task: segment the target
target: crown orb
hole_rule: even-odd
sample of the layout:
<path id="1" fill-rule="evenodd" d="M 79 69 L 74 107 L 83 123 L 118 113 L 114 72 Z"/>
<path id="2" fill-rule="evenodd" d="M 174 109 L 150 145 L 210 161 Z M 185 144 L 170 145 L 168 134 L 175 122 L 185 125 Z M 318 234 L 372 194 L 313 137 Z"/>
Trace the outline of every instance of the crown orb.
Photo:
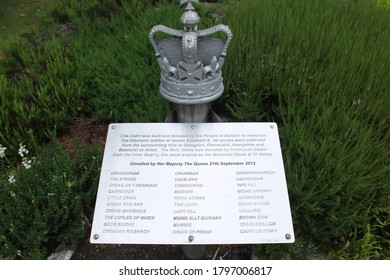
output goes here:
<path id="1" fill-rule="evenodd" d="M 187 27 L 189 29 L 191 29 L 198 25 L 199 21 L 200 23 L 200 18 L 196 11 L 192 10 L 188 10 L 184 12 L 181 17 L 181 23 Z"/>

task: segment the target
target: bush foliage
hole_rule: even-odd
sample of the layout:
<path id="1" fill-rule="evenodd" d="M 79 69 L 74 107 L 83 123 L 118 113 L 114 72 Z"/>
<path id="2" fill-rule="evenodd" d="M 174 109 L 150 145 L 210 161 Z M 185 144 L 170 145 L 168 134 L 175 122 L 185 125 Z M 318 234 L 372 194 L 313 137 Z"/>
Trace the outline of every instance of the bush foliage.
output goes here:
<path id="1" fill-rule="evenodd" d="M 279 127 L 296 238 L 294 245 L 254 245 L 254 253 L 261 258 L 324 259 L 390 259 L 390 241 L 389 132 L 390 44 L 390 17 L 382 1 L 261 0 L 225 0 L 218 4 L 197 6 L 202 19 L 200 28 L 206 28 L 221 21 L 229 25 L 234 35 L 224 67 L 225 95 L 217 102 L 219 113 L 239 121 L 276 121 Z M 0 144 L 9 148 L 6 152 L 15 151 L 21 142 L 39 150 L 42 143 L 64 131 L 68 118 L 88 116 L 106 122 L 162 122 L 172 108 L 158 93 L 159 69 L 147 37 L 150 28 L 158 23 L 181 29 L 179 19 L 182 11 L 174 1 L 63 0 L 45 19 L 45 28 L 26 36 L 26 41 L 11 48 L 0 62 Z M 0 228 L 1 254 L 21 258 L 44 258 L 54 248 L 71 244 L 88 229 L 88 217 L 93 210 L 91 202 L 96 192 L 96 173 L 99 168 L 99 157 L 95 149 L 87 147 L 73 154 L 57 144 L 51 144 L 38 155 L 30 170 L 21 166 L 3 168 L 0 183 L 0 218 L 5 226 Z M 8 182 L 9 174 L 15 174 L 15 183 Z"/>
<path id="2" fill-rule="evenodd" d="M 31 149 L 35 149 L 51 135 L 62 131 L 66 119 L 77 114 L 80 110 L 80 81 L 74 71 L 73 62 L 75 58 L 72 51 L 58 39 L 43 39 L 40 35 L 35 38 L 31 36 L 29 43 L 19 44 L 9 50 L 6 58 L 2 59 L 0 67 L 0 125 L 2 129 L 0 133 L 0 143 L 15 150 L 20 142 L 27 143 Z"/>
<path id="3" fill-rule="evenodd" d="M 97 189 L 97 180 L 100 168 L 101 158 L 101 150 L 88 146 L 81 147 L 74 143 L 72 151 L 57 142 L 53 142 L 42 150 L 31 163 L 30 167 L 19 166 L 17 170 L 7 172 L 3 169 L 1 173 L 0 184 L 0 236 L 0 255 L 14 258 L 29 259 L 43 259 L 55 250 L 72 246 L 85 235 L 90 226 Z M 14 180 L 10 180 L 6 174 L 12 176 Z"/>
<path id="4" fill-rule="evenodd" d="M 241 1 L 226 18 L 235 35 L 227 62 L 227 100 L 233 116 L 240 121 L 277 121 L 280 125 L 280 133 L 297 241 L 293 246 L 259 246 L 256 250 L 260 257 L 295 258 L 329 257 L 334 258 L 389 258 L 389 243 L 382 238 L 389 235 L 389 187 L 388 183 L 389 165 L 389 101 L 388 97 L 390 85 L 389 18 L 387 12 L 377 9 L 372 1 Z"/>

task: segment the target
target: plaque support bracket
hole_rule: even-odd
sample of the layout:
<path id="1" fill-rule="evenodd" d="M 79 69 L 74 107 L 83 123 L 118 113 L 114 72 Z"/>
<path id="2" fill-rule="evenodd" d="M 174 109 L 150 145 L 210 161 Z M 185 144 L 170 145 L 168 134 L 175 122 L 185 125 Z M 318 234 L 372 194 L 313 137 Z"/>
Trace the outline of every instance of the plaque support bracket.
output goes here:
<path id="1" fill-rule="evenodd" d="M 220 122 L 219 118 L 211 108 L 210 103 L 203 103 L 205 104 L 187 105 L 179 104 L 175 104 L 175 109 L 170 116 L 167 117 L 166 122 L 187 123 L 199 123 L 216 122 Z M 185 255 L 190 259 L 201 259 L 205 255 L 206 251 L 206 245 L 182 245 L 182 250 Z M 190 243 L 193 239 L 193 236 L 189 236 Z"/>

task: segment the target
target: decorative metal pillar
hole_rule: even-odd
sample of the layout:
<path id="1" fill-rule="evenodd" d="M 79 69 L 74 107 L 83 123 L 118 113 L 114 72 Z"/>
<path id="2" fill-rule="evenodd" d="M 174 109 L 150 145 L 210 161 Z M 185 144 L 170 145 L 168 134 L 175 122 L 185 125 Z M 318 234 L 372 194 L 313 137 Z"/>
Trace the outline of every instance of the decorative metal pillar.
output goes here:
<path id="1" fill-rule="evenodd" d="M 208 29 L 202 30 L 198 30 L 198 25 L 200 18 L 193 7 L 192 3 L 199 3 L 199 0 L 181 0 L 180 5 L 187 4 L 185 11 L 180 18 L 181 22 L 184 26 L 184 30 L 177 30 L 161 25 L 154 26 L 151 30 L 149 36 L 150 41 L 154 49 L 157 60 L 161 69 L 161 75 L 160 92 L 163 97 L 174 104 L 176 113 L 173 117 L 174 122 L 194 123 L 209 122 L 211 118 L 210 103 L 218 98 L 222 95 L 224 89 L 221 69 L 230 43 L 232 38 L 232 34 L 228 26 L 220 24 Z M 227 36 L 225 41 L 215 38 L 201 38 L 213 34 L 217 32 L 224 32 Z M 157 41 L 154 35 L 160 32 L 164 33 L 174 37 Z"/>
<path id="2" fill-rule="evenodd" d="M 200 18 L 192 4 L 193 3 L 199 3 L 199 0 L 180 0 L 180 5 L 187 4 L 185 10 L 180 19 L 184 26 L 184 30 L 177 30 L 161 25 L 157 25 L 152 28 L 149 35 L 150 41 L 154 49 L 158 63 L 161 69 L 160 84 L 160 92 L 163 97 L 174 104 L 175 110 L 172 116 L 168 117 L 167 122 L 191 123 L 218 122 L 219 120 L 210 107 L 211 102 L 215 100 L 221 96 L 224 89 L 221 69 L 224 63 L 227 50 L 232 39 L 232 33 L 228 26 L 220 24 L 205 30 L 198 30 L 198 25 Z M 205 246 L 184 246 L 183 250 L 189 258 L 199 258 L 204 254 Z M 227 35 L 225 41 L 215 38 L 204 37 L 217 33 L 215 32 L 223 32 Z M 155 35 L 160 32 L 172 37 L 157 41 Z"/>

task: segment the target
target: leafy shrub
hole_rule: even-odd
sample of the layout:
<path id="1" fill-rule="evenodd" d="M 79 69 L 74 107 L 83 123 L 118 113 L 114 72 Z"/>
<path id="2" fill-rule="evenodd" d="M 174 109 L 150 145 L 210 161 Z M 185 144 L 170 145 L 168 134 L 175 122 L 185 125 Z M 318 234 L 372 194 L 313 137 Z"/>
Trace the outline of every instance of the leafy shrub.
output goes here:
<path id="1" fill-rule="evenodd" d="M 100 1 L 89 1 L 88 4 L 81 1 L 73 1 L 65 2 L 63 7 L 59 8 L 58 13 L 68 11 L 64 17 L 77 27 L 77 34 L 74 38 L 74 43 L 77 60 L 75 70 L 78 74 L 82 82 L 82 100 L 85 105 L 83 112 L 105 121 L 118 122 L 162 122 L 170 112 L 172 106 L 160 96 L 159 91 L 160 70 L 148 37 L 151 27 L 158 24 L 162 24 L 176 28 L 181 29 L 180 17 L 183 10 L 175 0 L 172 6 L 166 1 L 155 1 L 156 5 L 148 1 L 138 1 L 105 1 L 105 5 L 109 5 L 110 9 L 97 10 L 98 5 L 90 4 Z M 201 9 L 199 13 L 208 13 L 207 9 Z M 206 20 L 203 25 L 212 24 Z"/>
<path id="2" fill-rule="evenodd" d="M 162 121 L 170 110 L 170 105 L 158 94 L 159 81 L 158 66 L 153 56 L 153 51 L 148 40 L 148 34 L 157 14 L 160 19 L 169 9 L 160 10 L 155 7 L 146 8 L 150 6 L 149 1 L 122 1 L 105 1 L 103 8 L 98 1 L 66 1 L 54 14 L 62 13 L 62 17 L 73 23 L 77 28 L 77 33 L 74 38 L 77 61 L 75 71 L 79 74 L 83 84 L 82 91 L 82 100 L 85 105 L 83 112 L 105 121 L 139 122 Z"/>
<path id="3" fill-rule="evenodd" d="M 389 101 L 388 97 L 389 87 L 389 20 L 388 13 L 375 7 L 375 3 L 368 1 L 279 1 L 265 0 L 261 1 L 241 1 L 230 13 L 227 18 L 234 35 L 226 65 L 227 97 L 232 115 L 240 121 L 277 121 L 280 125 L 280 133 L 294 224 L 297 241 L 291 245 L 270 245 L 258 246 L 254 251 L 262 258 L 382 258 L 388 257 L 389 245 L 381 236 L 389 233 L 388 220 L 389 204 L 388 174 L 389 170 Z"/>
<path id="4" fill-rule="evenodd" d="M 79 101 L 81 93 L 79 79 L 74 75 L 73 62 L 74 58 L 72 52 L 59 37 L 37 42 L 31 37 L 32 42 L 25 42 L 14 46 L 10 49 L 5 58 L 1 60 L 0 70 L 0 125 L 2 129 L 0 133 L 0 142 L 14 150 L 20 142 L 24 142 L 32 149 L 37 148 L 39 144 L 46 140 L 52 135 L 62 130 L 66 119 L 77 114 L 81 108 Z"/>
<path id="5" fill-rule="evenodd" d="M 129 18 L 136 17 L 147 7 L 156 2 L 159 2 L 159 0 L 150 1 L 138 0 L 87 0 L 89 1 L 81 0 L 69 0 L 65 1 L 62 1 L 61 5 L 54 8 L 50 15 L 57 21 L 62 24 L 75 21 L 79 18 L 86 18 L 93 20 L 100 18 L 108 19 L 122 15 L 124 8 L 133 11 L 129 14 Z"/>
<path id="6" fill-rule="evenodd" d="M 377 0 L 377 3 L 378 7 L 383 8 L 389 11 L 390 11 L 390 1 L 388 0 Z"/>
<path id="7" fill-rule="evenodd" d="M 0 239 L 0 254 L 7 257 L 26 259 L 43 259 L 56 249 L 75 244 L 86 232 L 89 227 L 97 186 L 97 181 L 101 158 L 99 149 L 88 146 L 81 147 L 75 144 L 72 150 L 68 150 L 58 142 L 54 142 L 40 152 L 29 166 L 20 166 L 14 170 L 2 170 L 0 181 Z M 9 177 L 5 174 L 13 174 Z"/>
<path id="8" fill-rule="evenodd" d="M 169 6 L 168 1 L 155 1 L 156 7 L 150 1 L 99 1 L 95 0 L 87 1 L 72 0 L 64 1 L 47 16 L 43 25 L 46 29 L 38 30 L 33 34 L 27 34 L 25 41 L 11 47 L 4 59 L 0 60 L 0 125 L 3 129 L 0 133 L 0 143 L 14 150 L 21 141 L 25 143 L 33 150 L 53 136 L 59 135 L 64 131 L 68 119 L 78 115 L 89 115 L 105 121 L 122 122 L 144 122 L 163 121 L 170 112 L 172 106 L 159 95 L 159 68 L 152 48 L 147 38 L 152 26 L 161 23 L 181 29 L 179 18 L 183 10 L 177 4 Z M 214 12 L 210 9 L 200 9 L 200 13 Z M 202 25 L 211 25 L 210 21 L 205 20 Z"/>

